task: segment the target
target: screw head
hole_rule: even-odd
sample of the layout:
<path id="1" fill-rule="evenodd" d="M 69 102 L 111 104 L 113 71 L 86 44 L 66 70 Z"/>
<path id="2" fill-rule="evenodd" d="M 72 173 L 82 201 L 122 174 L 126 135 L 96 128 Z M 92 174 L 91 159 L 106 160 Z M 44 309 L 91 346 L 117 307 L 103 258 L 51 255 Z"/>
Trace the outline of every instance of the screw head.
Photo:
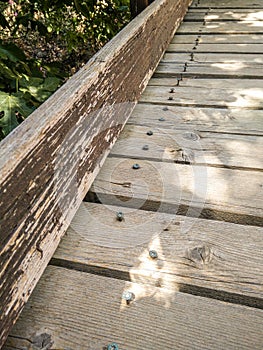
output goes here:
<path id="1" fill-rule="evenodd" d="M 137 164 L 133 164 L 132 168 L 136 170 L 139 169 L 140 169 L 140 165 L 136 163 Z"/>
<path id="2" fill-rule="evenodd" d="M 149 146 L 147 145 L 145 145 L 141 148 L 144 150 L 149 150 Z"/>
<path id="3" fill-rule="evenodd" d="M 118 350 L 119 348 L 117 344 L 118 343 L 111 343 L 107 346 L 107 350 Z"/>
<path id="4" fill-rule="evenodd" d="M 153 250 L 150 250 L 149 252 L 149 256 L 153 259 L 157 259 L 158 258 L 158 254 L 157 251 Z"/>
<path id="5" fill-rule="evenodd" d="M 173 89 L 172 87 L 170 90 L 170 93 L 174 93 L 175 91 L 174 87 Z"/>
<path id="6" fill-rule="evenodd" d="M 168 107 L 164 107 L 163 110 L 164 111 L 168 111 L 170 109 Z"/>
<path id="7" fill-rule="evenodd" d="M 160 116 L 159 121 L 165 121 L 165 118 L 161 117 Z"/>
<path id="8" fill-rule="evenodd" d="M 122 296 L 122 297 L 127 303 L 128 304 L 135 299 L 135 297 L 134 293 L 133 293 L 129 291 L 125 291 Z"/>
<path id="9" fill-rule="evenodd" d="M 169 97 L 168 99 L 169 101 L 173 100 L 173 97 Z"/>
<path id="10" fill-rule="evenodd" d="M 154 133 L 150 130 L 151 131 L 147 131 L 147 135 L 150 136 L 154 135 L 152 134 Z"/>
<path id="11" fill-rule="evenodd" d="M 116 215 L 117 220 L 119 221 L 123 221 L 124 219 L 124 214 L 121 212 L 117 212 Z"/>

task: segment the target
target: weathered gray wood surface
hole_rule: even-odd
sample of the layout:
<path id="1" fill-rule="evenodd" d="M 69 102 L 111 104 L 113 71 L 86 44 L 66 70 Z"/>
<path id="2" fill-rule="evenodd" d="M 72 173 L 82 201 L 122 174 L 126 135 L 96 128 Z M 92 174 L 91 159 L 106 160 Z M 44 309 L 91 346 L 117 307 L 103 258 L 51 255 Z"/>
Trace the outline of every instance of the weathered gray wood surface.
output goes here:
<path id="1" fill-rule="evenodd" d="M 234 9 L 222 10 L 220 11 L 216 9 L 205 9 L 198 11 L 193 10 L 188 12 L 184 19 L 185 23 L 187 21 L 191 22 L 192 21 L 197 21 L 202 22 L 205 18 L 205 21 L 209 22 L 228 21 L 249 21 L 251 22 L 262 21 L 263 17 L 262 15 L 263 3 L 262 5 L 262 9 L 243 9 L 243 10 L 232 8 Z"/>
<path id="2" fill-rule="evenodd" d="M 191 158 L 191 154 L 184 153 L 182 157 L 182 164 L 159 162 L 148 160 L 112 157 L 107 159 L 104 166 L 91 188 L 91 192 L 95 193 L 102 203 L 127 206 L 152 210 L 159 210 L 169 213 L 187 215 L 200 215 L 200 217 L 251 225 L 263 225 L 262 194 L 262 172 L 254 171 L 232 170 L 232 169 L 201 166 L 191 166 L 187 164 Z M 139 163 L 141 168 L 136 170 L 132 169 L 134 163 Z"/>
<path id="3" fill-rule="evenodd" d="M 216 9 L 219 8 L 227 9 L 228 7 L 232 9 L 234 8 L 237 9 L 243 8 L 248 9 L 258 9 L 256 8 L 262 9 L 263 7 L 262 0 L 252 0 L 254 1 L 248 0 L 220 0 L 222 1 L 214 0 L 194 0 L 192 4 L 192 8 L 201 8 L 203 7 Z"/>
<path id="4" fill-rule="evenodd" d="M 262 170 L 263 158 L 263 138 L 256 136 L 225 134 L 199 132 L 193 130 L 181 131 L 162 128 L 162 123 L 158 120 L 151 123 L 152 136 L 147 136 L 150 127 L 129 125 L 121 134 L 118 140 L 112 150 L 111 155 L 127 158 L 134 158 L 166 162 L 172 162 L 179 163 L 184 162 L 183 154 L 189 155 L 188 163 L 198 165 L 202 165 L 235 168 L 258 170 Z M 147 143 L 148 148 L 145 151 L 144 147 Z M 253 148 L 253 157 L 250 155 Z"/>
<path id="5" fill-rule="evenodd" d="M 227 34 L 215 35 L 217 36 L 206 34 L 202 34 L 198 39 L 200 43 L 212 44 L 217 43 L 224 43 L 233 44 L 237 43 L 239 44 L 243 44 L 250 43 L 248 44 L 257 43 L 262 44 L 263 42 L 263 35 L 253 34 Z M 191 34 L 187 35 L 175 33 L 177 34 L 174 37 L 171 42 L 173 44 L 179 44 L 184 43 L 182 44 L 192 43 L 194 44 L 197 38 L 197 34 Z"/>
<path id="6" fill-rule="evenodd" d="M 90 203 L 83 203 L 76 214 L 51 263 L 72 267 L 81 265 L 84 271 L 107 273 L 107 269 L 115 272 L 116 277 L 128 274 L 134 283 L 143 280 L 150 284 L 168 288 L 177 284 L 182 288 L 187 285 L 190 290 L 196 287 L 201 295 L 206 293 L 215 298 L 221 293 L 225 299 L 240 303 L 263 308 L 263 288 L 262 284 L 263 274 L 261 267 L 263 263 L 263 254 L 262 250 L 263 238 L 263 228 L 245 226 L 222 222 L 206 220 L 174 215 L 158 212 L 151 212 L 126 208 L 121 208 L 125 219 L 121 222 L 116 219 L 116 213 L 120 210 L 120 206 L 116 207 Z M 149 256 L 149 252 L 152 248 L 158 252 L 158 259 L 154 261 Z"/>
<path id="7" fill-rule="evenodd" d="M 0 144 L 0 192 L 1 242 L 0 251 L 0 347 L 10 328 L 14 323 L 51 257 L 89 187 L 97 174 L 110 148 L 119 134 L 169 42 L 185 13 L 190 1 L 158 0 L 133 21 L 85 66 L 34 113 L 16 130 Z"/>
<path id="8" fill-rule="evenodd" d="M 263 111 L 261 110 L 238 109 L 208 108 L 199 108 L 171 106 L 167 107 L 166 105 L 139 103 L 134 110 L 127 124 L 146 126 L 151 130 L 153 125 L 158 126 L 162 129 L 167 128 L 168 132 L 172 130 L 182 130 L 192 132 L 204 132 L 211 131 L 219 133 L 246 135 L 256 135 L 263 136 Z"/>
<path id="9" fill-rule="evenodd" d="M 257 43 L 239 43 L 241 44 L 236 43 L 235 45 L 226 43 L 220 43 L 218 42 L 213 44 L 209 44 L 201 43 L 196 46 L 196 43 L 184 44 L 170 44 L 167 51 L 170 52 L 190 52 L 194 49 L 196 53 L 236 53 L 238 54 L 243 53 L 250 54 L 248 53 L 255 54 L 263 54 L 263 44 Z"/>
<path id="10" fill-rule="evenodd" d="M 87 273 L 49 266 L 24 311 L 20 321 L 14 328 L 14 337 L 9 337 L 5 350 L 12 350 L 25 348 L 30 350 L 43 348 L 40 344 L 45 344 L 46 348 L 76 350 L 99 350 L 107 348 L 108 344 L 114 342 L 118 344 L 120 349 L 136 350 L 141 349 L 149 350 L 153 349 L 165 349 L 218 350 L 224 348 L 230 350 L 246 350 L 250 349 L 261 350 L 263 340 L 262 329 L 263 315 L 262 311 L 238 305 L 233 305 L 219 301 L 180 293 L 176 285 L 166 288 L 160 288 L 147 285 L 143 280 L 137 283 L 96 276 Z M 130 291 L 134 293 L 136 299 L 128 306 L 122 298 L 123 291 Z"/>
<path id="11" fill-rule="evenodd" d="M 178 33 L 182 33 L 187 34 L 185 33 L 194 34 L 192 33 L 201 34 L 205 33 L 216 34 L 246 34 L 250 33 L 253 34 L 258 34 L 262 35 L 263 33 L 262 21 L 257 23 L 253 23 L 249 21 L 243 21 L 241 22 L 206 22 L 205 24 L 197 22 L 185 22 L 179 29 Z"/>

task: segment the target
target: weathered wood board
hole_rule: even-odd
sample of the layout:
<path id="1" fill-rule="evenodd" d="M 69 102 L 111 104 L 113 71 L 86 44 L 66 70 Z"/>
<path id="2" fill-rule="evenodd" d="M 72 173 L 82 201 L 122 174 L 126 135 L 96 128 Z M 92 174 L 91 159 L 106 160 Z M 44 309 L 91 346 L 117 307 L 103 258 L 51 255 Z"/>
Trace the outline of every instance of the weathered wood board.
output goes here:
<path id="1" fill-rule="evenodd" d="M 232 9 L 234 8 L 237 9 L 243 8 L 248 9 L 258 9 L 256 8 L 262 9 L 263 5 L 261 0 L 252 0 L 254 1 L 248 0 L 220 0 L 222 1 L 214 0 L 194 0 L 192 4 L 192 8 L 198 7 L 199 8 L 205 7 L 210 8 L 216 9 L 219 8 L 223 8 L 225 9 L 229 7 Z"/>
<path id="2" fill-rule="evenodd" d="M 194 78 L 203 78 L 226 79 L 230 78 L 243 79 L 263 79 L 263 64 L 252 64 L 241 62 L 237 62 L 233 59 L 232 61 L 226 62 L 203 63 L 196 61 L 193 62 L 188 60 L 187 62 L 187 66 L 183 63 L 166 63 L 161 62 L 155 72 L 154 77 L 159 78 L 168 77 L 172 78 L 172 77 L 180 79 L 182 75 L 185 78 L 193 77 Z"/>
<path id="3" fill-rule="evenodd" d="M 180 82 L 180 86 L 177 86 L 177 79 L 173 78 L 161 79 L 151 79 L 151 85 L 148 85 L 141 98 L 141 102 L 164 104 L 171 105 L 207 107 L 242 108 L 259 109 L 263 109 L 263 102 L 262 98 L 263 92 L 263 80 L 235 80 L 228 79 L 222 80 L 218 79 L 214 80 L 204 79 L 184 79 Z M 169 85 L 175 89 L 174 93 L 170 93 Z"/>
<path id="4" fill-rule="evenodd" d="M 198 21 L 200 22 L 205 21 L 209 22 L 222 21 L 244 21 L 257 22 L 263 20 L 263 3 L 261 9 L 252 9 L 248 10 L 248 9 L 243 10 L 237 9 L 228 9 L 223 11 L 219 11 L 215 9 L 207 10 L 204 9 L 197 12 L 195 11 L 189 11 L 185 17 L 184 22 Z"/>
<path id="5" fill-rule="evenodd" d="M 173 130 L 197 131 L 205 132 L 209 131 L 243 135 L 259 135 L 263 136 L 263 110 L 235 109 L 209 108 L 168 106 L 153 104 L 139 103 L 134 110 L 127 124 L 147 126 L 151 130 L 153 126 Z"/>
<path id="6" fill-rule="evenodd" d="M 20 320 L 13 329 L 14 337 L 10 336 L 4 350 L 12 350 L 26 348 L 31 350 L 40 348 L 39 344 L 45 344 L 46 348 L 76 350 L 99 350 L 107 348 L 109 344 L 114 342 L 122 349 L 136 350 L 141 349 L 149 350 L 155 348 L 204 350 L 219 349 L 225 348 L 229 350 L 239 349 L 244 350 L 250 349 L 261 350 L 263 340 L 262 329 L 263 315 L 262 310 L 231 304 L 181 293 L 175 285 L 170 288 L 159 288 L 140 283 L 135 283 L 92 275 L 87 273 L 49 266 L 25 309 Z M 131 291 L 136 297 L 128 306 L 122 298 L 123 291 Z"/>
<path id="7" fill-rule="evenodd" d="M 124 129 L 112 150 L 111 155 L 126 158 L 144 159 L 156 161 L 182 163 L 185 161 L 185 156 L 188 155 L 188 160 L 191 164 L 246 169 L 261 170 L 263 162 L 263 138 L 259 136 L 237 135 L 211 132 L 207 133 L 190 130 L 185 131 L 169 130 L 166 128 L 162 128 L 160 121 L 152 122 L 151 129 L 146 126 L 140 126 L 130 125 Z M 154 135 L 148 136 L 149 129 Z M 253 150 L 253 158 L 251 155 L 251 150 Z"/>
<path id="8" fill-rule="evenodd" d="M 0 202 L 1 232 L 0 261 L 0 347 L 53 254 L 62 236 L 65 232 L 81 201 L 97 174 L 104 160 L 139 98 L 176 29 L 179 25 L 191 1 L 157 0 L 132 22 L 108 44 L 85 66 L 0 144 Z"/>
<path id="9" fill-rule="evenodd" d="M 238 22 L 206 22 L 205 24 L 197 22 L 186 22 L 181 25 L 177 33 L 184 33 L 194 34 L 192 33 L 201 34 L 205 33 L 216 34 L 228 34 L 226 33 L 233 34 L 258 34 L 263 35 L 263 30 L 262 21 L 257 23 L 253 21 L 242 21 Z"/>
<path id="10" fill-rule="evenodd" d="M 186 62 L 190 64 L 203 63 L 207 64 L 212 63 L 238 63 L 245 63 L 254 66 L 251 64 L 257 65 L 263 63 L 263 57 L 260 56 L 262 55 L 246 54 L 240 55 L 236 54 L 214 53 L 202 53 L 194 52 L 193 61 L 191 61 L 191 57 L 189 52 L 187 53 L 166 52 L 161 61 L 161 62 L 172 63 L 184 63 Z"/>
<path id="11" fill-rule="evenodd" d="M 180 34 L 176 33 L 176 34 L 173 39 L 172 38 L 171 44 L 186 44 L 190 43 L 195 44 L 196 38 L 197 40 L 198 37 L 199 43 L 212 44 L 218 43 L 239 44 L 262 44 L 263 42 L 263 35 L 253 34 L 219 34 L 215 36 L 216 35 L 203 34 L 199 37 L 195 34 Z"/>
<path id="12" fill-rule="evenodd" d="M 203 166 L 197 166 L 137 159 L 118 158 L 110 157 L 106 161 L 104 166 L 91 187 L 91 193 L 95 194 L 100 202 L 119 206 L 127 206 L 138 209 L 154 210 L 181 215 L 199 216 L 203 218 L 228 221 L 236 223 L 263 226 L 262 194 L 262 172 L 256 171 L 245 171 Z M 191 155 L 185 154 L 185 163 L 189 162 Z M 132 165 L 139 163 L 140 168 L 135 170 Z"/>
<path id="13" fill-rule="evenodd" d="M 170 44 L 166 52 L 190 52 L 194 51 L 200 53 L 230 53 L 243 54 L 241 53 L 249 54 L 249 53 L 258 55 L 263 53 L 263 44 L 258 43 L 254 44 L 250 43 L 235 43 L 235 45 L 228 43 L 221 43 L 215 42 L 217 43 L 211 44 L 201 43 L 197 45 L 195 43 L 185 44 Z"/>
<path id="14" fill-rule="evenodd" d="M 146 283 L 168 288 L 178 283 L 181 287 L 187 285 L 190 291 L 199 290 L 200 295 L 209 295 L 213 298 L 219 297 L 220 293 L 225 300 L 256 307 L 263 308 L 263 273 L 261 268 L 263 261 L 262 245 L 263 241 L 263 228 L 199 219 L 157 212 L 151 212 L 91 203 L 83 203 L 76 214 L 51 263 L 69 267 L 82 266 L 83 271 L 87 271 L 121 277 L 129 274 L 129 278 L 133 282 L 140 282 L 143 278 Z M 158 260 L 153 260 L 149 257 L 149 253 L 152 249 L 158 252 Z M 125 219 L 121 222 L 116 219 L 116 214 L 120 209 L 123 213 Z"/>

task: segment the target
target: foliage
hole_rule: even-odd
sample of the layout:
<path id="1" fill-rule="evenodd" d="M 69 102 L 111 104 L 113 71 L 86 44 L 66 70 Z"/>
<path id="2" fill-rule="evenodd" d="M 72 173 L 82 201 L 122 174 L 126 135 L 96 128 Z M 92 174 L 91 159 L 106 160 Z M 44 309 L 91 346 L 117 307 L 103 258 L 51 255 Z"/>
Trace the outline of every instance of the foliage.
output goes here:
<path id="1" fill-rule="evenodd" d="M 129 0 L 43 0 L 0 0 L 0 130 L 0 140 L 13 129 L 58 88 L 74 69 L 79 67 L 97 50 L 101 47 L 123 27 L 129 21 L 129 13 L 128 8 Z"/>

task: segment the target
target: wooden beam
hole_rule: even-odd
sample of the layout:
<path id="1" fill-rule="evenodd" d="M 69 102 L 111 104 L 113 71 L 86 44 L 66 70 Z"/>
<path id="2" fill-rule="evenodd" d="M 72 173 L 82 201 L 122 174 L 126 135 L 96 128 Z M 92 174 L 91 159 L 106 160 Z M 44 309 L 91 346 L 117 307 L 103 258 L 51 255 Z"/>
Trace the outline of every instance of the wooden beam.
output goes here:
<path id="1" fill-rule="evenodd" d="M 157 0 L 132 22 L 97 54 L 75 75 L 0 144 L 0 230 L 1 234 L 0 251 L 0 347 L 2 346 L 9 331 L 14 323 L 53 254 L 83 198 L 93 181 L 109 151 L 123 127 L 157 65 L 164 51 L 186 12 L 190 0 Z"/>

